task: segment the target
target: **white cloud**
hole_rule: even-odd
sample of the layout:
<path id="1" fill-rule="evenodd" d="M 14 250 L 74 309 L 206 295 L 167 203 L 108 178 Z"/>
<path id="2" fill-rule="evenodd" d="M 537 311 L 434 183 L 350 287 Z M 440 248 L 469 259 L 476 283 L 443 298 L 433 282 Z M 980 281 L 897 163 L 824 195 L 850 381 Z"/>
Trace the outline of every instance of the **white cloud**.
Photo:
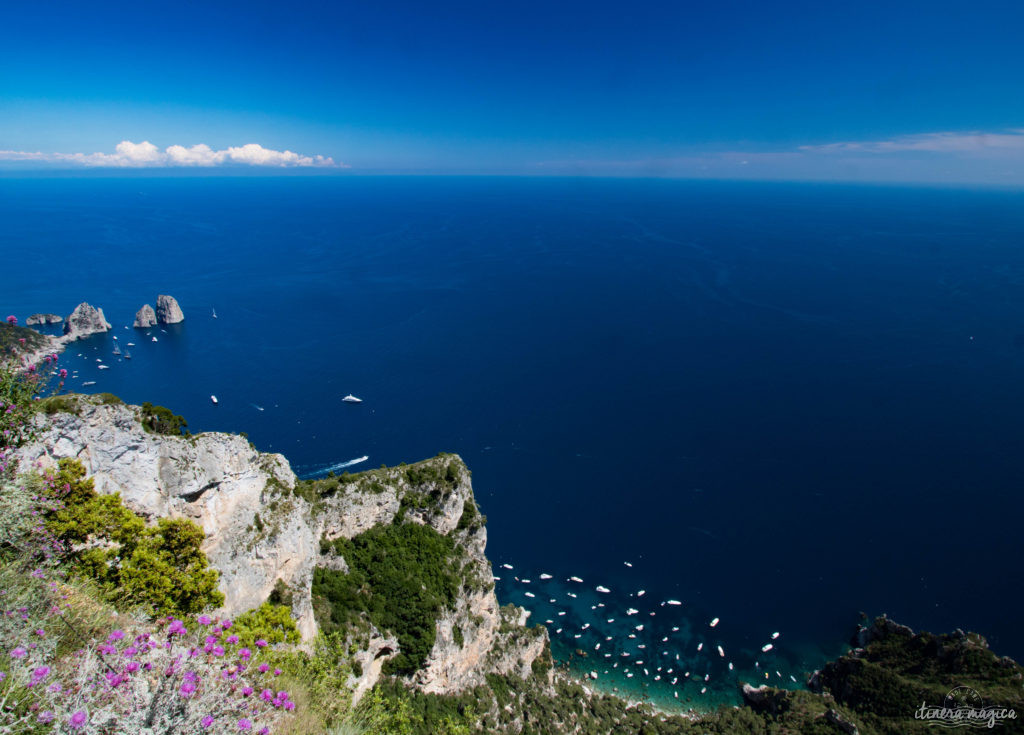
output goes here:
<path id="1" fill-rule="evenodd" d="M 125 140 L 117 145 L 113 154 L 99 152 L 90 154 L 78 153 L 50 153 L 4 150 L 0 150 L 0 161 L 31 161 L 49 163 L 67 163 L 89 167 L 112 167 L 131 168 L 160 167 L 209 167 L 227 165 L 241 165 L 265 167 L 294 167 L 349 168 L 346 164 L 321 155 L 304 156 L 288 150 L 280 151 L 269 149 L 255 143 L 215 151 L 205 144 L 198 144 L 187 148 L 181 145 L 170 145 L 163 151 L 148 141 L 137 143 Z"/>
<path id="2" fill-rule="evenodd" d="M 1024 129 L 1013 129 L 1008 131 L 993 133 L 975 131 L 967 132 L 940 132 L 901 136 L 885 140 L 840 142 L 821 145 L 801 145 L 800 150 L 808 152 L 839 153 L 888 153 L 911 152 L 960 153 L 986 153 L 1013 150 L 1024 150 Z"/>

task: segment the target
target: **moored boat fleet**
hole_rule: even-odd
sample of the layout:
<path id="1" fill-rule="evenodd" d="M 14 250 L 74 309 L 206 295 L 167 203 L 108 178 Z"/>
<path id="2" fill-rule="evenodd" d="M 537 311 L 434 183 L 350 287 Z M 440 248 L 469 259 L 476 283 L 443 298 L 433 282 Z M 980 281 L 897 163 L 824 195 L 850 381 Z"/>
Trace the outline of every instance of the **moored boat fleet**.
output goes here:
<path id="1" fill-rule="evenodd" d="M 652 601 L 644 588 L 627 594 L 627 599 L 637 600 L 625 608 L 624 619 L 633 618 L 633 624 L 625 627 L 614 612 L 614 596 L 609 604 L 604 601 L 613 591 L 605 585 L 586 586 L 583 578 L 575 575 L 567 577 L 561 582 L 546 571 L 537 577 L 545 586 L 538 589 L 518 588 L 526 601 L 521 604 L 542 615 L 546 612 L 551 616 L 542 621 L 549 627 L 553 639 L 568 647 L 581 675 L 592 680 L 619 675 L 646 686 L 665 687 L 675 700 L 692 698 L 695 694 L 706 695 L 715 678 L 731 692 L 740 678 L 748 682 L 750 677 L 785 680 L 783 672 L 790 664 L 779 657 L 775 642 L 780 638 L 780 631 L 773 631 L 760 650 L 739 646 L 738 657 L 728 655 L 726 642 L 716 639 L 724 622 L 717 616 L 707 619 L 702 634 L 690 615 L 672 625 L 682 613 L 683 601 L 673 598 Z M 517 585 L 535 586 L 530 578 L 510 575 L 505 578 L 514 596 Z M 513 573 L 516 567 L 506 562 L 499 567 Z M 796 684 L 798 678 L 788 673 L 788 680 Z M 604 667 L 593 666 L 598 661 L 604 661 Z M 632 568 L 632 563 L 624 562 L 625 567 Z M 496 583 L 503 578 L 494 574 Z M 668 617 L 662 621 L 658 613 Z"/>

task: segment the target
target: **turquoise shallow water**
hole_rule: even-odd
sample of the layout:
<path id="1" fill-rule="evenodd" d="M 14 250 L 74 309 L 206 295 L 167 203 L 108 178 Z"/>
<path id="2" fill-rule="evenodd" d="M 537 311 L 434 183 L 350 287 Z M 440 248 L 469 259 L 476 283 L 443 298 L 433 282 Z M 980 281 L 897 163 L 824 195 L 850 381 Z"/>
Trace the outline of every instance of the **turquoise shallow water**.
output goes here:
<path id="1" fill-rule="evenodd" d="M 1020 534 L 1024 397 L 1024 200 L 1012 192 L 670 182 L 499 179 L 0 179 L 0 310 L 24 317 L 35 311 L 67 313 L 82 299 L 101 306 L 116 329 L 76 345 L 64 358 L 94 390 L 169 406 L 198 430 L 245 431 L 260 449 L 284 452 L 301 473 L 365 456 L 367 468 L 458 451 L 472 468 L 475 491 L 488 519 L 490 557 L 526 576 L 583 577 L 592 594 L 560 609 L 596 630 L 564 644 L 597 644 L 596 584 L 613 590 L 606 603 L 624 611 L 639 588 L 653 601 L 680 599 L 678 652 L 692 669 L 710 675 L 708 695 L 724 696 L 732 680 L 708 645 L 722 645 L 737 670 L 748 673 L 768 634 L 782 632 L 770 668 L 799 679 L 845 641 L 860 612 L 888 614 L 919 629 L 971 628 L 987 635 L 996 651 L 1022 658 Z M 137 308 L 160 293 L 177 296 L 187 320 L 149 342 L 127 329 Z M 554 621 L 549 608 L 502 582 L 500 595 Z M 137 342 L 130 362 L 110 360 L 114 335 Z M 348 392 L 365 399 L 355 406 L 339 401 Z M 654 642 L 665 637 L 658 608 Z M 629 635 L 618 621 L 606 635 Z"/>

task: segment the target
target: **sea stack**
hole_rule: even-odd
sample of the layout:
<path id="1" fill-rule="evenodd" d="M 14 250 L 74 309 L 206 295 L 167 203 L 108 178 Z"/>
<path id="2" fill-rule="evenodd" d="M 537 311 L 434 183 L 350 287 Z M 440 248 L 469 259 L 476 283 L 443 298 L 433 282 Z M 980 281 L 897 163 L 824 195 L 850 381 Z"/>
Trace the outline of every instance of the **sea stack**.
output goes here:
<path id="1" fill-rule="evenodd" d="M 156 314 L 152 306 L 148 304 L 144 304 L 136 313 L 133 326 L 136 328 L 148 328 L 156 325 L 157 321 Z"/>
<path id="2" fill-rule="evenodd" d="M 174 297 L 167 295 L 159 295 L 157 299 L 155 312 L 157 321 L 162 324 L 171 324 L 178 323 L 184 320 L 184 316 L 177 301 Z"/>
<path id="3" fill-rule="evenodd" d="M 64 323 L 63 333 L 76 339 L 80 339 L 95 333 L 105 332 L 112 327 L 105 319 L 102 309 L 94 307 L 85 302 L 77 306 Z"/>
<path id="4" fill-rule="evenodd" d="M 44 313 L 31 314 L 26 320 L 26 326 L 45 325 L 59 324 L 64 320 L 60 315 Z"/>

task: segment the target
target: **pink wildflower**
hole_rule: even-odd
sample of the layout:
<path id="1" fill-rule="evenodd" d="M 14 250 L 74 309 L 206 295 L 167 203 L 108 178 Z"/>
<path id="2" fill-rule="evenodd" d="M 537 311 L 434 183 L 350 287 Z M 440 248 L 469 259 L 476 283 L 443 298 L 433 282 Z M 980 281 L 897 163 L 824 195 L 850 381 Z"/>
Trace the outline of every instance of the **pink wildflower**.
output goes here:
<path id="1" fill-rule="evenodd" d="M 71 715 L 68 722 L 69 727 L 73 730 L 79 729 L 85 725 L 88 718 L 86 713 L 82 710 L 78 710 Z"/>

